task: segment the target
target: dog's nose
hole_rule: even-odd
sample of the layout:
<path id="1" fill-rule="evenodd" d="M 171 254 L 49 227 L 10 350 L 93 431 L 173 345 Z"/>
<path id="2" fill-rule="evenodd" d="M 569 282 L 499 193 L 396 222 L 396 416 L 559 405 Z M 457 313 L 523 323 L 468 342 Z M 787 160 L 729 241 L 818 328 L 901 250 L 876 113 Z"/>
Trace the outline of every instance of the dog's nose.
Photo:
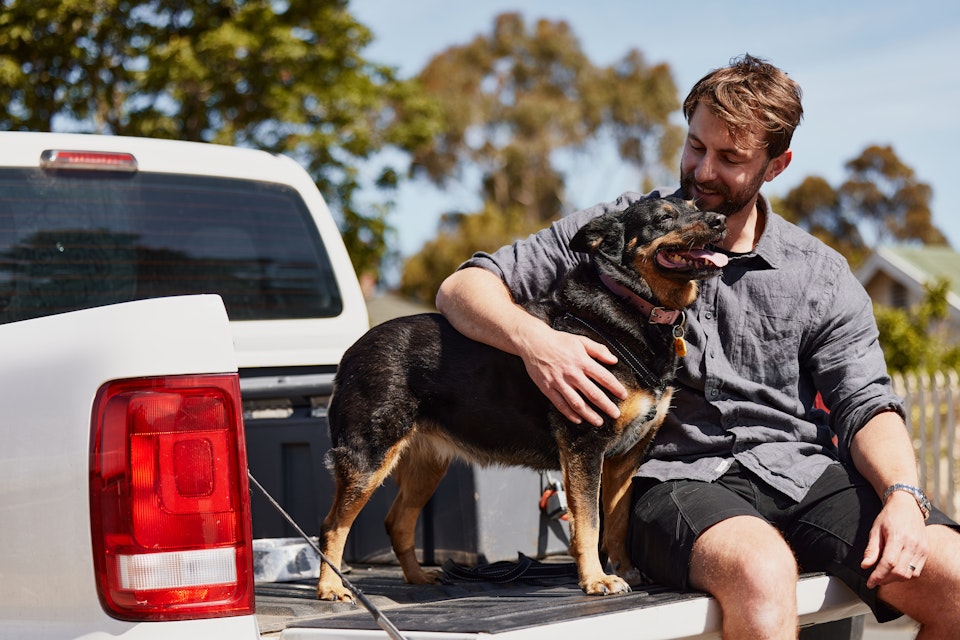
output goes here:
<path id="1" fill-rule="evenodd" d="M 723 215 L 711 212 L 707 215 L 707 223 L 710 229 L 721 230 L 725 228 L 725 218 Z"/>

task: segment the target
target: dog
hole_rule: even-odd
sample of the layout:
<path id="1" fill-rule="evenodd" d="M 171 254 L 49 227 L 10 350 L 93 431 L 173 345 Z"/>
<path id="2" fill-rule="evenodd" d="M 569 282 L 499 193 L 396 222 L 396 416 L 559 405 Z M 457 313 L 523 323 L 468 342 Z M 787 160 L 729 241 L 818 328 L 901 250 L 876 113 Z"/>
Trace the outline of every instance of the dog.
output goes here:
<path id="1" fill-rule="evenodd" d="M 606 418 L 602 427 L 574 424 L 565 419 L 531 381 L 520 358 L 464 337 L 439 313 L 401 317 L 374 327 L 347 350 L 339 366 L 327 412 L 332 446 L 326 457 L 337 484 L 332 507 L 322 524 L 320 538 L 327 560 L 339 567 L 350 526 L 375 489 L 392 473 L 399 492 L 386 518 L 387 530 L 407 584 L 439 583 L 442 572 L 424 570 L 416 560 L 414 535 L 417 518 L 455 456 L 480 465 L 518 465 L 540 470 L 561 469 L 571 516 L 570 554 L 577 564 L 580 587 L 588 594 L 626 593 L 638 575 L 628 559 L 625 546 L 631 478 L 670 406 L 673 378 L 680 357 L 685 353 L 683 309 L 695 301 L 699 280 L 718 274 L 727 259 L 705 247 L 722 239 L 726 221 L 720 214 L 698 211 L 693 203 L 675 198 L 639 200 L 618 213 L 607 213 L 586 223 L 569 242 L 570 249 L 593 257 L 570 272 L 552 296 L 524 305 L 529 312 L 558 329 L 587 336 L 609 347 L 619 360 L 610 368 L 630 392 L 619 404 L 620 418 Z M 350 601 L 352 597 L 333 571 L 323 563 L 318 584 L 319 599 Z M 603 484 L 603 549 L 616 573 L 608 576 L 600 560 L 600 488 Z"/>

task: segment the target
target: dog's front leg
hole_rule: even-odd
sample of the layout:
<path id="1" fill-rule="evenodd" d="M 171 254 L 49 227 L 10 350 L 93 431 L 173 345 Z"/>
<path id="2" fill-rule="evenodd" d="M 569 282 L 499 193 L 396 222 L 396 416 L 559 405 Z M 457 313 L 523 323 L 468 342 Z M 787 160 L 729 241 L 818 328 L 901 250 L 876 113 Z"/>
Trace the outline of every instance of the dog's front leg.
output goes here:
<path id="1" fill-rule="evenodd" d="M 565 454 L 561 445 L 561 459 L 571 518 L 570 527 L 571 532 L 570 553 L 577 565 L 580 585 L 584 592 L 590 595 L 606 595 L 630 592 L 630 586 L 618 576 L 605 574 L 599 558 L 599 534 L 600 528 L 599 495 L 602 453 L 587 456 L 580 452 L 574 455 Z"/>
<path id="2" fill-rule="evenodd" d="M 648 439 L 624 455 L 607 459 L 603 463 L 602 483 L 603 491 L 602 496 L 604 513 L 603 543 L 602 548 L 608 558 L 609 567 L 630 585 L 639 585 L 642 581 L 642 576 L 630 560 L 627 548 L 628 525 L 630 512 L 632 477 L 638 466 Z"/>

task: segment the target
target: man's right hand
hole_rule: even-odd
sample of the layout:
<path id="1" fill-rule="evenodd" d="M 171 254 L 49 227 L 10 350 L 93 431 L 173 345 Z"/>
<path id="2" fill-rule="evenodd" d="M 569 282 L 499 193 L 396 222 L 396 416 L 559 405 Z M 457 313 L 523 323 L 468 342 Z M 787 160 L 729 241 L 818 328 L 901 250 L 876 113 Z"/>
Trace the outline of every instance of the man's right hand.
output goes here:
<path id="1" fill-rule="evenodd" d="M 617 362 L 615 355 L 605 346 L 586 337 L 555 330 L 535 319 L 540 326 L 529 324 L 527 330 L 518 334 L 518 354 L 524 362 L 528 373 L 540 390 L 569 421 L 579 424 L 584 420 L 595 426 L 603 425 L 603 418 L 596 409 L 615 419 L 621 415 L 618 407 L 610 398 L 604 388 L 621 400 L 626 397 L 626 389 L 604 364 L 611 365 Z"/>

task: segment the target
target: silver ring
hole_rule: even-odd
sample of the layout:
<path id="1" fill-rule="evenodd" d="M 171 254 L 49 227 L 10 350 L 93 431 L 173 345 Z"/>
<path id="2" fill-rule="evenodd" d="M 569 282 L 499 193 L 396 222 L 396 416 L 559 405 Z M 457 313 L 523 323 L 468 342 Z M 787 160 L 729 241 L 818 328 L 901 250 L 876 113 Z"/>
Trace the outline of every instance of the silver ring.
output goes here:
<path id="1" fill-rule="evenodd" d="M 916 566 L 912 564 L 909 564 L 908 566 L 911 571 L 916 571 Z"/>

